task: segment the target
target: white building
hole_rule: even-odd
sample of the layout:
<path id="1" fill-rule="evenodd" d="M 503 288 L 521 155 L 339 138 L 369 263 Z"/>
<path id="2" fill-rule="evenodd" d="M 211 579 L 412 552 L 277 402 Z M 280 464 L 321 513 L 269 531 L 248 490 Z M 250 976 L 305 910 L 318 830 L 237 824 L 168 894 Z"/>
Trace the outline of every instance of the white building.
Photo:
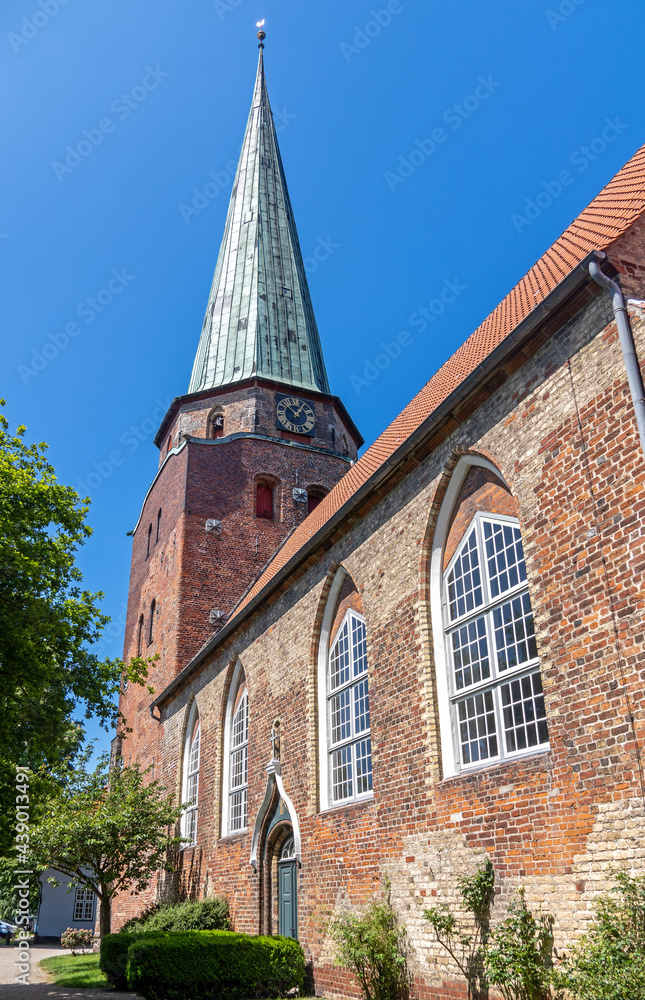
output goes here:
<path id="1" fill-rule="evenodd" d="M 55 941 L 59 944 L 61 935 L 67 928 L 94 929 L 96 910 L 96 898 L 91 889 L 79 888 L 68 890 L 69 877 L 52 869 L 47 869 L 40 878 L 42 888 L 35 929 L 38 941 Z M 54 877 L 62 884 L 53 886 L 47 879 Z"/>

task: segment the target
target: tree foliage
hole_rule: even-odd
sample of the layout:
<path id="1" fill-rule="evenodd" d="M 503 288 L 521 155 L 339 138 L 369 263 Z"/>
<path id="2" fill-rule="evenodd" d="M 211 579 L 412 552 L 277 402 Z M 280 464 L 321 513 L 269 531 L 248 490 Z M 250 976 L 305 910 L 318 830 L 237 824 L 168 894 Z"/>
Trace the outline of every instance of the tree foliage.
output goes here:
<path id="1" fill-rule="evenodd" d="M 621 871 L 616 873 L 613 893 L 599 897 L 596 903 L 594 923 L 588 932 L 564 959 L 561 983 L 573 997 L 589 1000 L 645 1000 L 645 875 L 635 877 Z"/>
<path id="2" fill-rule="evenodd" d="M 469 1000 L 481 1000 L 488 996 L 485 963 L 485 954 L 490 931 L 490 912 L 494 896 L 494 869 L 491 861 L 487 860 L 473 875 L 458 876 L 457 883 L 464 910 L 471 915 L 466 922 L 459 918 L 445 905 L 424 910 L 424 916 L 432 926 L 438 941 L 451 957 L 464 976 L 467 982 Z"/>
<path id="3" fill-rule="evenodd" d="M 549 1000 L 553 997 L 555 952 L 553 933 L 554 917 L 549 914 L 539 914 L 537 919 L 526 905 L 524 888 L 519 888 L 517 899 L 513 899 L 509 905 L 507 918 L 492 931 L 485 960 L 485 964 L 489 983 L 498 989 L 505 1000 Z"/>
<path id="4" fill-rule="evenodd" d="M 121 660 L 101 660 L 89 651 L 109 620 L 99 609 L 100 593 L 92 593 L 82 587 L 82 576 L 75 562 L 77 552 L 92 532 L 86 522 L 88 506 L 73 489 L 58 482 L 53 468 L 45 458 L 46 444 L 26 444 L 24 426 L 11 433 L 6 418 L 0 412 L 0 678 L 0 848 L 7 852 L 11 839 L 11 820 L 15 767 L 29 768 L 36 780 L 48 778 L 61 779 L 80 750 L 84 735 L 83 726 L 72 719 L 82 705 L 87 718 L 96 716 L 105 729 L 113 728 L 119 719 L 115 701 L 123 676 L 138 684 L 146 680 L 148 661 L 134 659 L 126 666 Z"/>
<path id="5" fill-rule="evenodd" d="M 78 772 L 70 788 L 50 799 L 44 816 L 31 831 L 31 849 L 34 862 L 43 868 L 52 867 L 69 878 L 69 886 L 85 886 L 94 892 L 101 904 L 101 935 L 110 932 L 111 900 L 120 890 L 138 894 L 147 888 L 154 872 L 173 869 L 168 859 L 168 850 L 182 841 L 172 830 L 183 809 L 174 805 L 158 781 L 148 780 L 149 772 L 141 770 L 138 765 L 108 769 L 107 759 L 103 758 L 93 773 Z"/>
<path id="6" fill-rule="evenodd" d="M 25 868 L 21 861 L 13 859 L 0 858 L 0 919 L 4 919 L 10 922 L 14 921 L 19 908 L 19 891 L 24 891 L 24 883 L 28 881 L 29 901 L 29 912 L 32 916 L 37 912 L 41 889 L 39 877 L 42 873 L 42 869 L 29 869 L 30 875 L 24 875 Z M 17 874 L 19 869 L 22 874 Z"/>
<path id="7" fill-rule="evenodd" d="M 350 969 L 357 981 L 364 1000 L 405 1000 L 409 993 L 410 982 L 405 953 L 405 929 L 400 926 L 391 904 L 390 882 L 385 880 L 385 900 L 372 900 L 363 915 L 344 913 L 333 918 L 329 925 L 329 932 L 336 945 L 336 961 L 340 965 Z"/>

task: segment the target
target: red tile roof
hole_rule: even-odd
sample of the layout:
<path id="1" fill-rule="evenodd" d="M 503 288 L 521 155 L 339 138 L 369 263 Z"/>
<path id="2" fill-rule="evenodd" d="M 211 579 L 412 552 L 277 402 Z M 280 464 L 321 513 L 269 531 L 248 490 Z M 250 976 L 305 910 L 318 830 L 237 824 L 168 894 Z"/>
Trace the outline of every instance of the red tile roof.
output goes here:
<path id="1" fill-rule="evenodd" d="M 279 571 L 344 504 L 449 395 L 593 249 L 604 250 L 624 234 L 645 210 L 645 145 L 636 153 L 582 212 L 482 323 L 425 385 L 334 488 L 286 541 L 237 607 L 235 618 Z"/>

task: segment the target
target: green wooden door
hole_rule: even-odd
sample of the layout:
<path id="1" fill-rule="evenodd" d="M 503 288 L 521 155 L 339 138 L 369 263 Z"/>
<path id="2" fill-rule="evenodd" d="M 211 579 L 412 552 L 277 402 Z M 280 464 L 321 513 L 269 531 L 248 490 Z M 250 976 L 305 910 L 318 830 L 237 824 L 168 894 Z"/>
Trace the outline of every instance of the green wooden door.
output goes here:
<path id="1" fill-rule="evenodd" d="M 282 849 L 278 866 L 279 918 L 279 934 L 297 939 L 297 862 L 294 856 L 294 843 L 292 837 L 285 844 Z"/>

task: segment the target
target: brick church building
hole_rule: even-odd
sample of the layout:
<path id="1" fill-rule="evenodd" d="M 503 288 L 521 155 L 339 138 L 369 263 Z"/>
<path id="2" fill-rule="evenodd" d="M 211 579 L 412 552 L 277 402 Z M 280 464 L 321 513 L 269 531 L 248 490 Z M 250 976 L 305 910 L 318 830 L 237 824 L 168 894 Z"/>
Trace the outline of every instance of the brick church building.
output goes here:
<path id="1" fill-rule="evenodd" d="M 312 966 L 317 993 L 356 995 L 351 978 L 335 965 L 325 923 L 334 910 L 364 904 L 389 875 L 394 905 L 407 931 L 416 996 L 464 996 L 458 974 L 437 947 L 421 911 L 431 903 L 454 899 L 455 876 L 492 859 L 499 888 L 498 913 L 521 883 L 531 903 L 555 914 L 558 946 L 581 931 L 613 863 L 644 871 L 645 605 L 645 406 L 639 360 L 645 351 L 645 147 L 641 148 L 359 459 L 362 438 L 340 399 L 330 391 L 267 93 L 261 47 L 256 86 L 189 391 L 174 399 L 155 437 L 161 458 L 134 532 L 125 656 L 160 654 L 152 675 L 155 696 L 132 684 L 122 695 L 121 708 L 133 732 L 120 745 L 126 762 L 141 761 L 187 806 L 177 874 L 159 878 L 147 897 L 118 897 L 113 908 L 116 928 L 155 897 L 227 895 L 235 930 L 297 935 Z"/>

